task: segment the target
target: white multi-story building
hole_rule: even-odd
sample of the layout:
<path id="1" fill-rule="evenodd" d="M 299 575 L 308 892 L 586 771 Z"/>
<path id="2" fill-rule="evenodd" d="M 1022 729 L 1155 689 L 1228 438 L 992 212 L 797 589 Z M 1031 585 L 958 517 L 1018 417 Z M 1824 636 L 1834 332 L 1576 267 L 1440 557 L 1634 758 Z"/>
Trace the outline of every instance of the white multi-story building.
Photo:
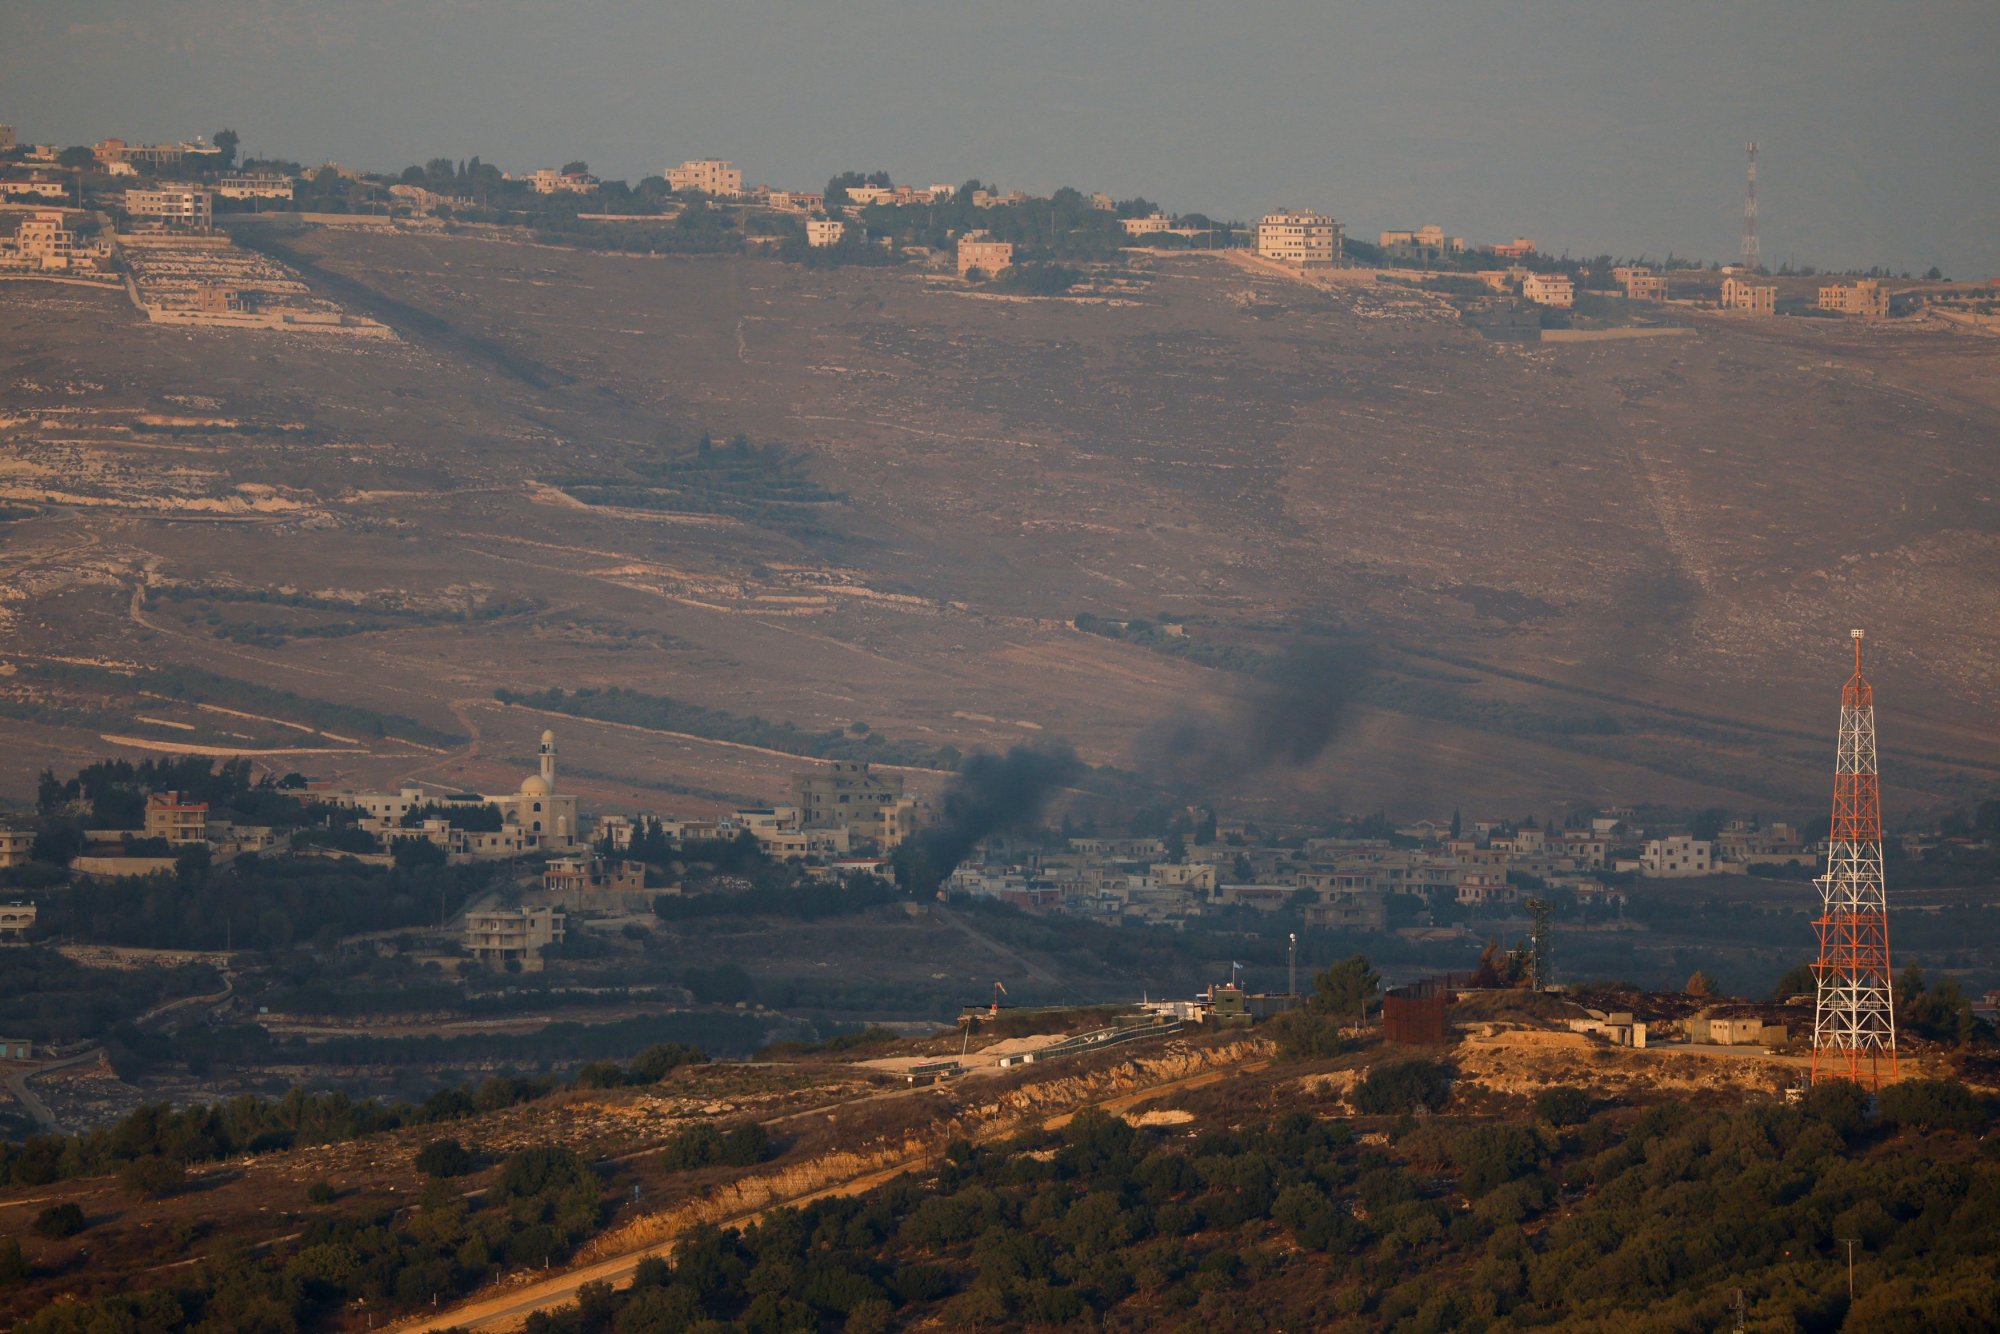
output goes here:
<path id="1" fill-rule="evenodd" d="M 1301 265 L 1334 265 L 1340 261 L 1343 237 L 1342 225 L 1332 217 L 1311 212 L 1284 210 L 1267 215 L 1260 220 L 1257 230 L 1257 252 L 1260 257 Z"/>
<path id="2" fill-rule="evenodd" d="M 743 172 L 727 160 L 703 159 L 686 161 L 678 167 L 667 170 L 664 174 L 671 188 L 677 192 L 694 191 L 721 198 L 736 198 L 743 194 Z"/>
<path id="3" fill-rule="evenodd" d="M 248 174 L 222 177 L 216 184 L 215 193 L 225 199 L 272 199 L 293 200 L 296 186 L 291 178 L 274 174 Z"/>
<path id="4" fill-rule="evenodd" d="M 846 224 L 840 220 L 828 219 L 808 219 L 805 225 L 808 244 L 815 248 L 837 245 L 845 235 Z"/>
<path id="5" fill-rule="evenodd" d="M 125 211 L 134 218 L 154 219 L 173 226 L 205 231 L 213 225 L 213 195 L 209 191 L 189 186 L 165 186 L 157 189 L 134 189 L 126 191 L 124 198 Z"/>

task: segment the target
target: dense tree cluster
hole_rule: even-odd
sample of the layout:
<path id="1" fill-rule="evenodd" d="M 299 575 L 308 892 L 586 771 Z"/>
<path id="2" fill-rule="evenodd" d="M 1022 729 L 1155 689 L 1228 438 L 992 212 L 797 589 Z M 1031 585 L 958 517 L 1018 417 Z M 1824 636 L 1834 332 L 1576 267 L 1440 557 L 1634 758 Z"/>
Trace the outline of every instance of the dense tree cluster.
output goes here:
<path id="1" fill-rule="evenodd" d="M 92 1334 L 105 1330 L 189 1331 L 254 1330 L 278 1334 L 322 1324 L 349 1301 L 409 1310 L 467 1290 L 505 1268 L 540 1267 L 565 1258 L 600 1225 L 605 1209 L 605 1183 L 573 1150 L 558 1148 L 526 1148 L 504 1159 L 495 1185 L 474 1204 L 444 1179 L 429 1183 L 415 1212 L 405 1215 L 388 1203 L 352 1215 L 314 1220 L 283 1256 L 266 1260 L 247 1250 L 227 1249 L 204 1261 L 173 1286 L 115 1293 L 88 1301 L 51 1304 L 14 1327 L 23 1334 Z"/>
<path id="2" fill-rule="evenodd" d="M 524 1078 L 494 1074 L 475 1085 L 443 1087 L 421 1103 L 385 1102 L 296 1087 L 277 1100 L 245 1095 L 221 1103 L 177 1109 L 166 1103 L 144 1105 L 113 1125 L 74 1136 L 36 1135 L 20 1143 L 0 1142 L 0 1185 L 35 1185 L 120 1170 L 138 1161 L 163 1160 L 184 1167 L 243 1155 L 345 1141 L 400 1128 L 447 1123 L 543 1098 L 566 1086 L 554 1077 Z M 603 1063 L 584 1067 L 574 1087 L 601 1088 L 655 1083 L 682 1066 L 708 1061 L 701 1049 L 677 1043 L 649 1045 L 627 1064 Z"/>
<path id="3" fill-rule="evenodd" d="M 1127 1330 L 1188 1327 L 1604 1330 L 1726 1328 L 1740 1289 L 1748 1321 L 1776 1328 L 1985 1329 L 2000 1320 L 2000 1288 L 1989 1267 L 2000 1216 L 2000 1164 L 1960 1127 L 1991 1111 L 1959 1084 L 1907 1084 L 1875 1120 L 1852 1085 L 1821 1086 L 1801 1106 L 1763 1106 L 1720 1114 L 1679 1104 L 1589 1113 L 1569 1089 L 1533 1124 L 1437 1119 L 1399 1131 L 1388 1146 L 1363 1143 L 1347 1124 L 1302 1113 L 1182 1139 L 1085 1112 L 1056 1138 L 1033 1136 L 987 1148 L 957 1144 L 932 1182 L 906 1178 L 865 1197 L 823 1200 L 741 1231 L 698 1230 L 669 1261 L 648 1261 L 630 1291 L 588 1288 L 577 1306 L 530 1321 L 536 1334 L 664 1334 L 727 1326 L 752 1330 L 1088 1326 Z M 1847 1300 L 1842 1237 L 1861 1242 L 1854 1303 Z"/>
<path id="4" fill-rule="evenodd" d="M 205 950 L 240 948 L 279 950 L 311 941 L 327 945 L 344 935 L 434 923 L 488 886 L 495 875 L 494 865 L 383 867 L 346 859 L 248 854 L 210 865 L 204 847 L 182 857 L 174 872 L 114 879 L 80 878 L 68 890 L 43 900 L 39 925 L 47 933 L 107 944 Z"/>

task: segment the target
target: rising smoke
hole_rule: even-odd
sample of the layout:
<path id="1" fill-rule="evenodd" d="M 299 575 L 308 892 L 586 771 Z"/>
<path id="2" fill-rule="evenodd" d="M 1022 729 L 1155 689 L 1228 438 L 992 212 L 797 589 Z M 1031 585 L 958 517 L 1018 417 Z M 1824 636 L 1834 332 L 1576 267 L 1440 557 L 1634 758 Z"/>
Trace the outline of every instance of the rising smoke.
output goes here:
<path id="1" fill-rule="evenodd" d="M 1264 667 L 1254 688 L 1236 708 L 1222 715 L 1179 719 L 1158 729 L 1140 748 L 1150 767 L 1174 790 L 1192 794 L 1212 794 L 1221 785 L 1276 767 L 1296 768 L 1311 764 L 1344 734 L 1354 703 L 1376 674 L 1377 656 L 1370 646 L 1358 639 L 1311 643 L 1298 641 Z"/>
<path id="2" fill-rule="evenodd" d="M 1039 748 L 1018 745 L 1002 755 L 983 752 L 969 756 L 940 800 L 932 823 L 898 848 L 895 861 L 898 883 L 917 893 L 931 893 L 985 835 L 1036 821 L 1055 792 L 1081 775 L 1085 766 L 1068 746 Z"/>

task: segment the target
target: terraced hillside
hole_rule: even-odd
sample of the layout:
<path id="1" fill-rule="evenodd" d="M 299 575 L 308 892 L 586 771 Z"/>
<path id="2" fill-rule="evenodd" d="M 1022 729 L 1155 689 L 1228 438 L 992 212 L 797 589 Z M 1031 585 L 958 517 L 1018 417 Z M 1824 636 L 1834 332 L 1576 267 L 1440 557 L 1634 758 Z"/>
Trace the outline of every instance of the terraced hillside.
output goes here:
<path id="1" fill-rule="evenodd" d="M 1610 799 L 1810 813 L 1821 805 L 1848 626 L 1868 626 L 1894 813 L 1963 802 L 2000 784 L 2000 343 L 1944 328 L 1704 318 L 1695 338 L 1537 346 L 1484 342 L 1443 305 L 1404 289 L 1307 286 L 1207 255 L 1141 259 L 1133 281 L 1078 299 L 989 298 L 913 270 L 803 272 L 766 260 L 597 256 L 481 238 L 314 233 L 268 242 L 322 294 L 396 328 L 386 342 L 146 327 L 120 296 L 22 282 L 0 292 L 0 723 L 8 738 L 0 789 L 25 794 L 36 770 L 121 746 L 261 751 L 277 767 L 474 787 L 515 777 L 547 719 L 494 693 L 617 686 L 817 733 L 862 722 L 901 754 L 1065 737 L 1093 762 L 1150 771 L 1204 718 L 1226 731 L 1265 687 L 1255 672 L 1303 631 L 1365 643 L 1305 694 L 1344 702 L 1329 745 L 1298 766 L 1250 755 L 1187 780 L 1234 807 L 1312 815 L 1329 807 L 1437 814 L 1455 804 L 1521 813 Z M 597 804 L 699 808 L 778 793 L 797 761 L 778 748 L 566 716 L 565 769 Z"/>

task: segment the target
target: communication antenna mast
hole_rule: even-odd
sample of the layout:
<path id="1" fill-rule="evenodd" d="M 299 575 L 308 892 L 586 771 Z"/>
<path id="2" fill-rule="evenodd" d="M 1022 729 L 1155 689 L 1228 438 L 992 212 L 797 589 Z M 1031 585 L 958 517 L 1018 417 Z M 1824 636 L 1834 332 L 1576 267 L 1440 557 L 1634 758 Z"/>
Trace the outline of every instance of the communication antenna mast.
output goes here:
<path id="1" fill-rule="evenodd" d="M 1881 836 L 1880 797 L 1872 686 L 1861 669 L 1862 630 L 1853 630 L 1854 672 L 1843 691 L 1826 874 L 1817 880 L 1823 904 L 1816 926 L 1821 951 L 1815 970 L 1817 992 L 1811 1079 L 1849 1079 L 1873 1089 L 1896 1078 L 1897 1065 Z"/>
<path id="2" fill-rule="evenodd" d="M 1552 902 L 1540 897 L 1528 899 L 1525 905 L 1531 915 L 1531 951 L 1530 960 L 1532 989 L 1539 993 L 1553 983 L 1552 948 Z"/>
<path id="3" fill-rule="evenodd" d="M 1756 172 L 1757 144 L 1751 141 L 1748 145 L 1748 166 L 1742 244 L 1742 265 L 1746 272 L 1755 273 L 1760 269 L 1760 248 L 1757 230 Z"/>

